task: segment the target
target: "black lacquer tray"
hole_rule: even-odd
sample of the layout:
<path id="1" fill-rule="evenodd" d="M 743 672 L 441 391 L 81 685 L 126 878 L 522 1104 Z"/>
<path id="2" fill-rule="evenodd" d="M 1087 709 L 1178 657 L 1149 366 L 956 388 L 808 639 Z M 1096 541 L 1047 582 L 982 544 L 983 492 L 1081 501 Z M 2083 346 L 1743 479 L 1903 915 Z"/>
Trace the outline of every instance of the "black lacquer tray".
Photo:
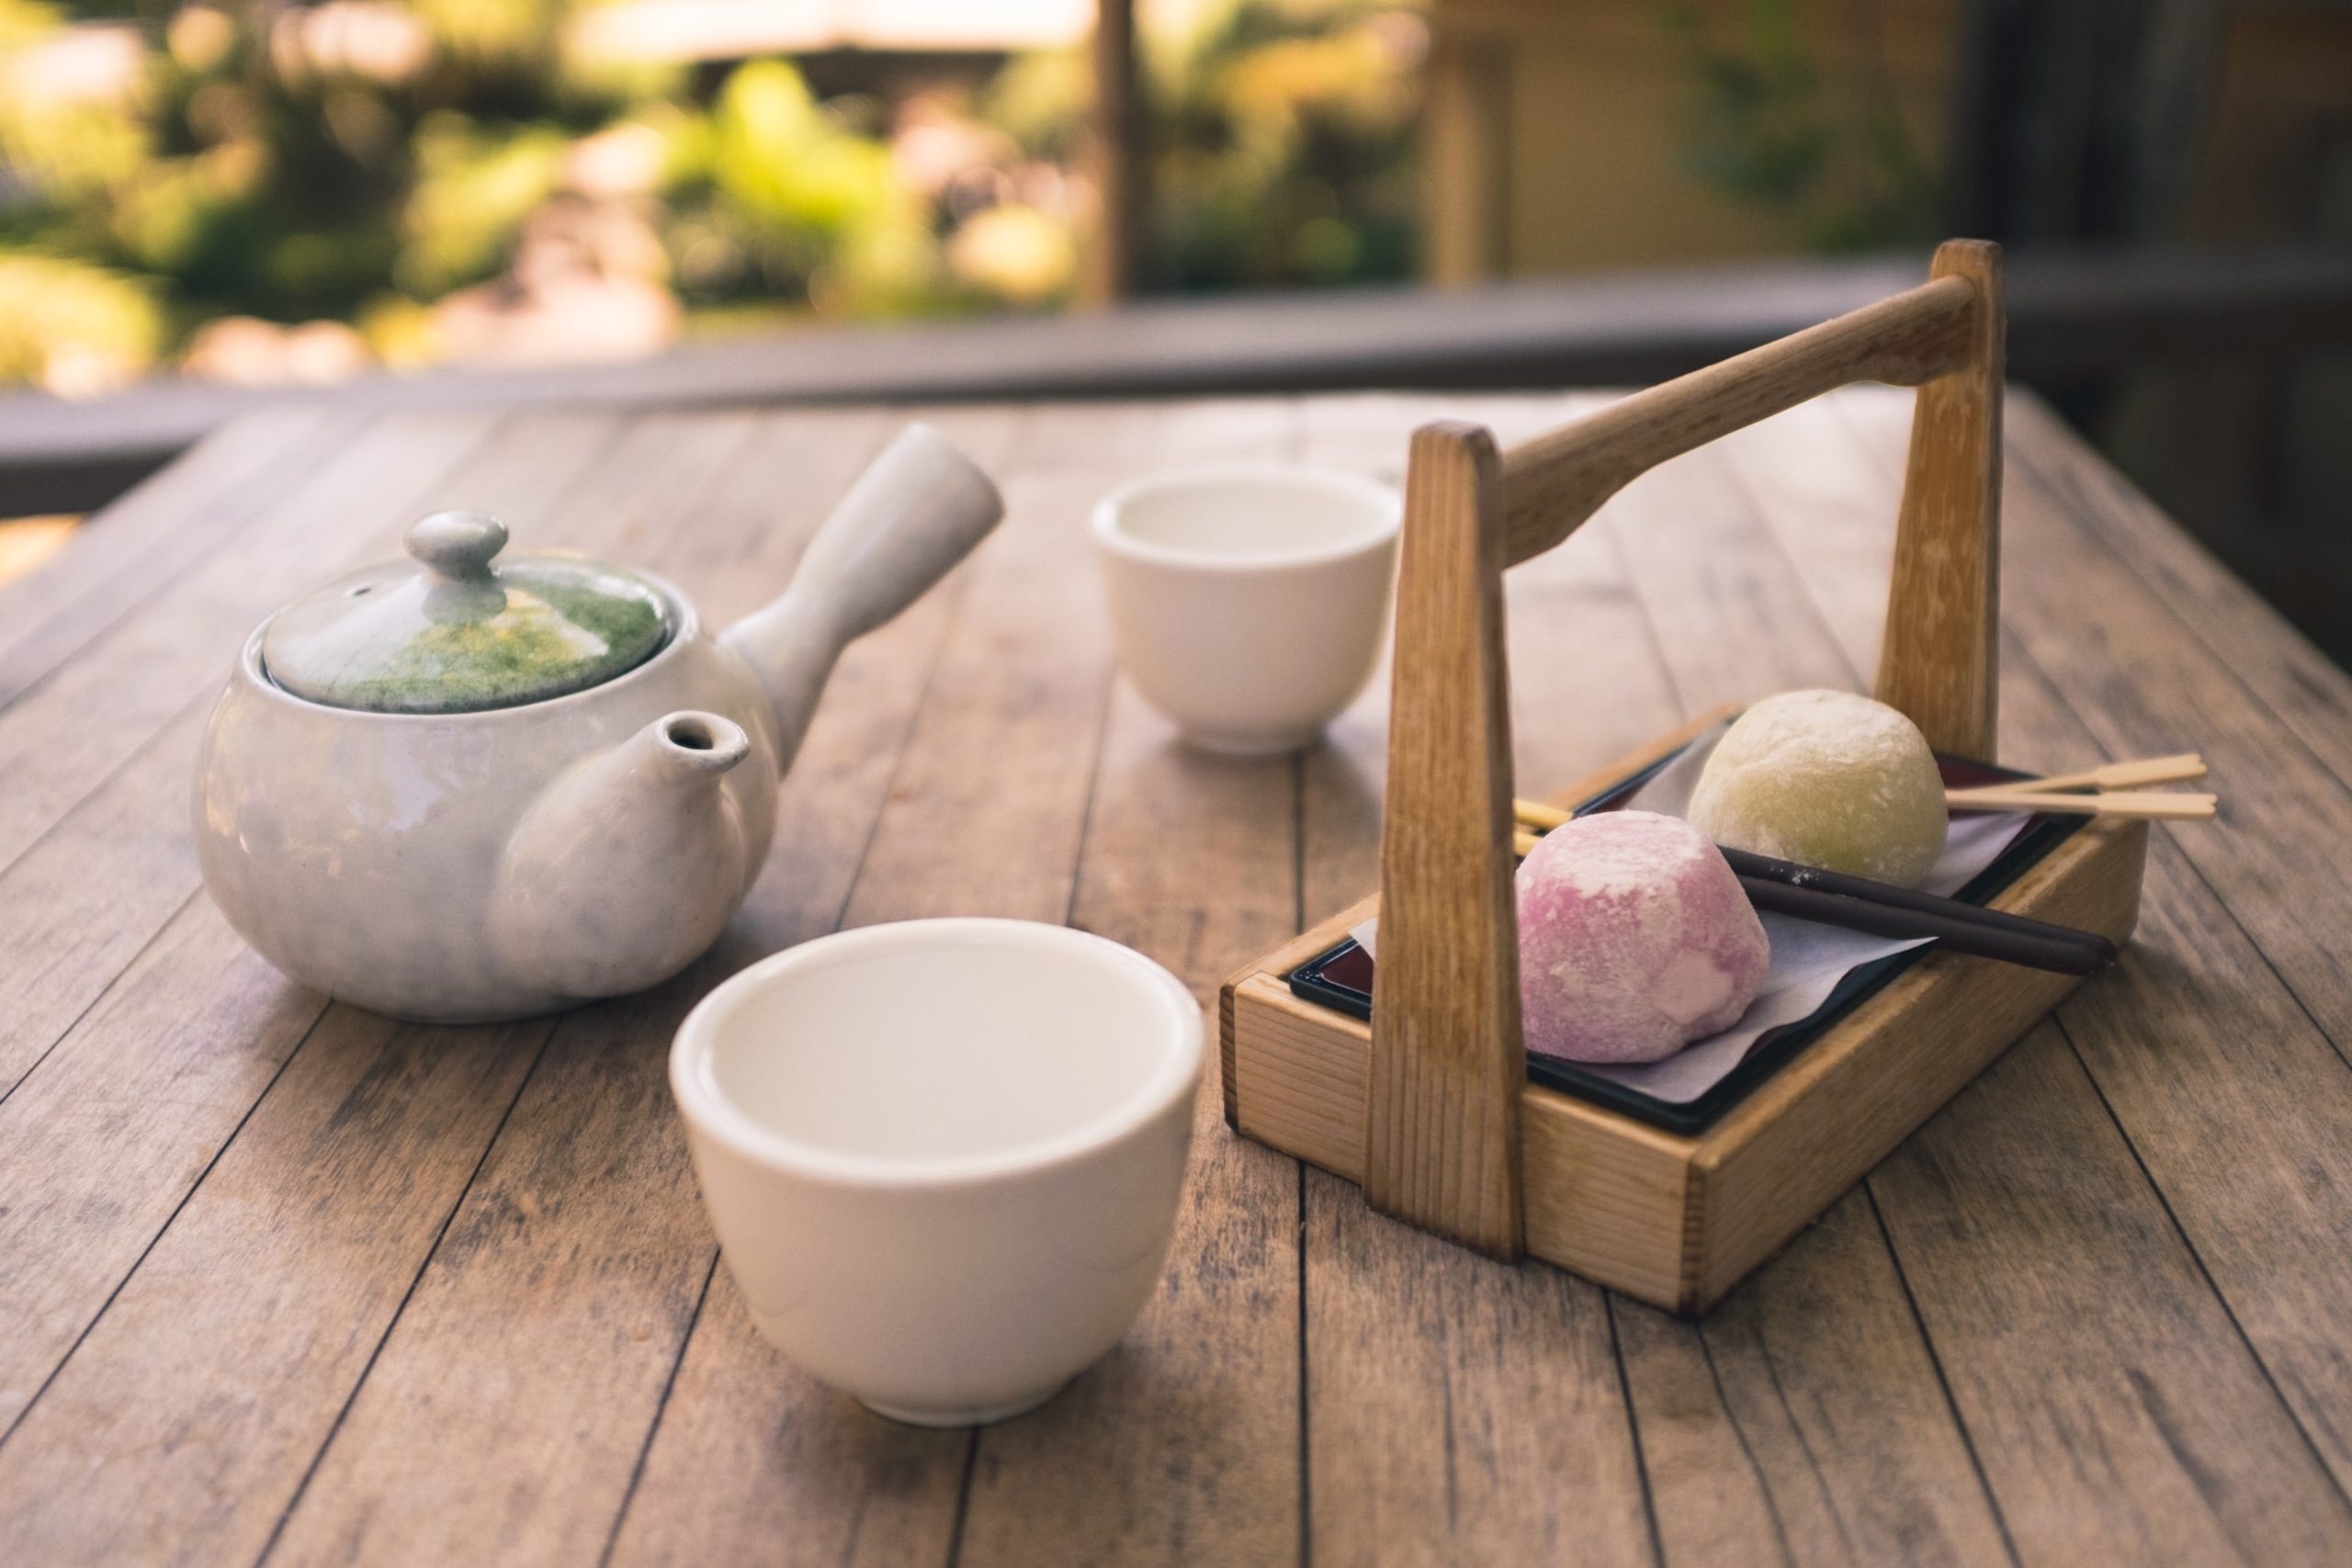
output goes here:
<path id="1" fill-rule="evenodd" d="M 1851 971 L 1811 1015 L 1765 1034 L 1736 1067 L 1702 1095 L 1686 1102 L 1664 1100 L 1556 1058 L 1528 1053 L 1530 1081 L 1587 1100 L 1653 1125 L 1686 1134 L 1705 1128 L 1799 1054 L 1845 1014 L 1935 948 L 1931 944 L 1890 955 Z M 1351 937 L 1302 964 L 1286 976 L 1290 989 L 1299 997 L 1361 1019 L 1370 1019 L 1374 960 Z M 1966 902 L 1986 904 L 2088 819 L 2077 817 L 2035 816 L 1996 859 L 1954 896 Z M 1975 762 L 1938 758 L 1948 789 L 2018 781 L 2030 774 Z M 1677 750 L 1603 795 L 1575 807 L 1577 815 L 1621 808 L 1647 782 L 1681 754 Z"/>

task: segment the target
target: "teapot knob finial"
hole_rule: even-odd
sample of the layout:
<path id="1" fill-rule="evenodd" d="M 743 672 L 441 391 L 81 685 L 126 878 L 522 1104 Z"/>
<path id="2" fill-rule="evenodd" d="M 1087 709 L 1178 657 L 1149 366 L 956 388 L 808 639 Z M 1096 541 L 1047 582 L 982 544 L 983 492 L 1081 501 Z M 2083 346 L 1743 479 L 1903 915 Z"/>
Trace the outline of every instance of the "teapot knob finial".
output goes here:
<path id="1" fill-rule="evenodd" d="M 492 559 L 503 549 L 509 536 L 505 525 L 486 513 L 451 510 L 434 513 L 411 525 L 403 535 L 406 551 L 437 576 L 451 579 L 478 579 L 488 575 Z"/>

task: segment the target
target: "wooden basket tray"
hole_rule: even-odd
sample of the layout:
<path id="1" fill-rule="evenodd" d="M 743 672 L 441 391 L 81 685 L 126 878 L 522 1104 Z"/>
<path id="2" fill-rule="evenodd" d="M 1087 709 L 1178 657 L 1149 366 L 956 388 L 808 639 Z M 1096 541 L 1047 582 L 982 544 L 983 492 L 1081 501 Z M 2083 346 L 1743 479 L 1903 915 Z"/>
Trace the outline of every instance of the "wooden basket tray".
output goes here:
<path id="1" fill-rule="evenodd" d="M 1503 570 L 1558 545 L 1622 486 L 1657 463 L 1853 379 L 1918 387 L 1877 696 L 1909 714 L 1940 753 L 1989 761 L 1995 732 L 2002 312 L 1996 247 L 1955 241 L 1940 248 L 1928 285 L 1635 396 L 1500 454 L 1483 428 L 1442 423 L 1415 433 L 1408 472 L 1380 892 L 1241 971 L 1222 988 L 1220 1020 L 1225 1115 L 1236 1130 L 1361 1183 L 1373 1206 L 1503 1258 L 1527 1252 L 1643 1300 L 1686 1314 L 1702 1313 L 1807 1224 L 2077 984 L 2075 978 L 1939 953 L 1917 962 L 1832 1024 L 1713 1122 L 1685 1135 L 1528 1081 L 1519 1009 Z M 1992 900 L 1993 907 L 2127 939 L 2136 917 L 2146 825 L 2098 819 L 2067 837 Z M 1288 975 L 1376 912 L 1382 922 L 1376 1001 L 1370 1022 L 1292 995 Z M 1717 721 L 1709 714 L 1555 797 L 1565 805 L 1607 794 Z"/>

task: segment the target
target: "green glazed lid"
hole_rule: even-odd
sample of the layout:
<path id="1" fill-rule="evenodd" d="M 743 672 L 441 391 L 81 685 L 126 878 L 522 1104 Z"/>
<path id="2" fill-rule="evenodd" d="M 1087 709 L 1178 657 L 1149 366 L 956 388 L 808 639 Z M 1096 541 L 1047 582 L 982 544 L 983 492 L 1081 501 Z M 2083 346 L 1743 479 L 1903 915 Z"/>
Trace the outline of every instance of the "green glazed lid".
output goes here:
<path id="1" fill-rule="evenodd" d="M 666 600 L 650 582 L 623 570 L 585 558 L 557 554 L 521 554 L 492 565 L 507 540 L 506 527 L 483 513 L 442 512 L 410 525 L 404 542 L 416 565 L 393 561 L 342 579 L 289 605 L 272 620 L 263 637 L 262 658 L 271 681 L 300 697 L 330 705 L 379 713 L 444 714 L 485 711 L 537 702 L 598 684 L 635 667 L 661 648 L 670 633 Z"/>

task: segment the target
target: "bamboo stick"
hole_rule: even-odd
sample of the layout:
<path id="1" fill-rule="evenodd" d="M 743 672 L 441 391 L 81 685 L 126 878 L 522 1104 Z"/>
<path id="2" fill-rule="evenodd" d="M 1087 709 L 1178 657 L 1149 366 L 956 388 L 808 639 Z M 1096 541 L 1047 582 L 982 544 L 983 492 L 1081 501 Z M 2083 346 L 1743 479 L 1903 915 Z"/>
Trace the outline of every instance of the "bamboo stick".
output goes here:
<path id="1" fill-rule="evenodd" d="M 2104 791 L 2136 789 L 2156 784 L 2187 782 L 2204 777 L 2208 771 L 2199 753 L 2187 752 L 2154 758 L 2116 762 L 2078 773 L 2031 779 L 2021 779 L 1996 785 L 1973 786 L 1947 792 L 1949 795 L 1973 795 L 1987 791 L 2028 790 L 2042 792 L 2096 789 Z"/>
<path id="2" fill-rule="evenodd" d="M 1951 808 L 1969 811 L 2022 811 L 2158 820 L 2209 820 L 2216 815 L 2217 797 L 2209 794 L 2115 793 L 2078 794 L 2054 793 L 2020 787 L 1989 788 L 1947 793 L 1947 802 Z"/>

